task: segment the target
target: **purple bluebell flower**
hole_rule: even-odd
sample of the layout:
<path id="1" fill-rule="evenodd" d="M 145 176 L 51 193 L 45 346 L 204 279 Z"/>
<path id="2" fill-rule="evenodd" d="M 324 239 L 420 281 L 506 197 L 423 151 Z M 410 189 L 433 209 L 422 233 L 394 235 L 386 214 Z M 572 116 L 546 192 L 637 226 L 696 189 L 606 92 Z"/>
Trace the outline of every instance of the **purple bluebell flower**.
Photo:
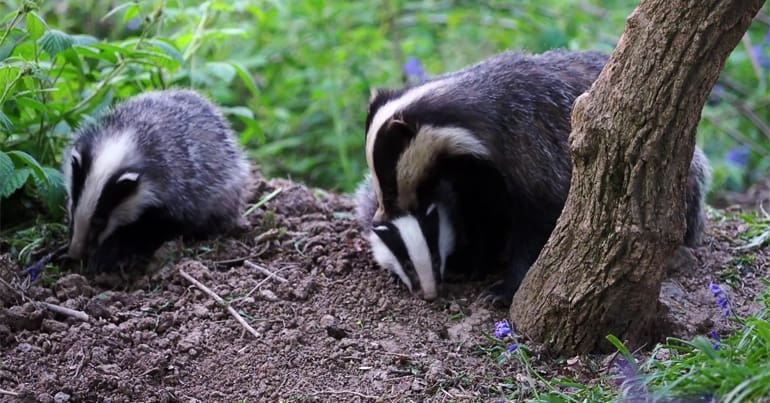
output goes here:
<path id="1" fill-rule="evenodd" d="M 741 145 L 741 146 L 734 148 L 728 152 L 726 156 L 726 160 L 732 164 L 742 168 L 747 165 L 750 153 L 750 147 L 747 145 Z"/>
<path id="2" fill-rule="evenodd" d="M 765 45 L 763 44 L 752 45 L 752 54 L 757 60 L 759 64 L 762 68 L 769 69 L 770 67 L 770 58 L 765 51 Z"/>
<path id="3" fill-rule="evenodd" d="M 138 17 L 134 17 L 128 22 L 127 27 L 130 31 L 136 31 L 140 29 L 143 22 L 143 18 L 136 16 Z"/>
<path id="4" fill-rule="evenodd" d="M 422 83 L 428 80 L 428 77 L 419 59 L 415 57 L 410 57 L 402 67 L 403 74 L 405 75 L 407 82 L 412 83 Z"/>
<path id="5" fill-rule="evenodd" d="M 501 320 L 503 321 L 496 322 L 495 329 L 495 336 L 500 339 L 502 339 L 507 336 L 511 334 L 512 330 L 507 320 Z"/>
<path id="6" fill-rule="evenodd" d="M 42 272 L 46 263 L 46 261 L 45 260 L 41 260 L 26 269 L 26 273 L 27 273 L 30 279 L 30 282 L 35 282 L 38 277 Z"/>
<path id="7" fill-rule="evenodd" d="M 713 346 L 715 350 L 719 350 L 721 347 L 721 338 L 717 330 L 712 330 L 710 334 L 710 337 L 714 340 L 713 345 Z"/>
<path id="8" fill-rule="evenodd" d="M 718 305 L 722 311 L 725 317 L 729 316 L 731 312 L 730 306 L 729 305 L 729 301 L 726 294 L 718 284 L 711 282 L 709 288 L 711 292 L 715 298 Z"/>
<path id="9" fill-rule="evenodd" d="M 517 350 L 519 346 L 518 345 L 517 343 L 512 343 L 514 344 L 510 344 L 507 349 L 509 353 L 512 353 Z"/>

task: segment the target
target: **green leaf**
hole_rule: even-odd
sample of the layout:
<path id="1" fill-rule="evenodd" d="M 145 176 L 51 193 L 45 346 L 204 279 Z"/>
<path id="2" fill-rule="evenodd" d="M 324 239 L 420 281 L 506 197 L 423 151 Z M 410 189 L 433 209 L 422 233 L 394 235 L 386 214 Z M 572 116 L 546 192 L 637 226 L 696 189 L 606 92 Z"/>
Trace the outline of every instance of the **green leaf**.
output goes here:
<path id="1" fill-rule="evenodd" d="M 3 130 L 4 131 L 9 133 L 13 131 L 14 127 L 13 123 L 12 122 L 8 117 L 6 114 L 1 111 L 0 112 L 0 126 Z"/>
<path id="2" fill-rule="evenodd" d="M 7 153 L 9 157 L 16 162 L 16 166 L 23 164 L 30 168 L 34 173 L 37 178 L 43 181 L 47 184 L 49 184 L 50 180 L 40 164 L 30 155 L 22 151 L 15 150 Z"/>
<path id="3" fill-rule="evenodd" d="M 125 9 L 128 9 L 134 7 L 138 7 L 137 3 L 131 2 L 127 2 L 115 7 L 105 14 L 101 19 L 101 21 L 104 21 L 116 14 Z M 128 11 L 125 12 L 128 13 Z"/>
<path id="4" fill-rule="evenodd" d="M 241 117 L 241 118 L 254 119 L 254 114 L 252 110 L 246 107 L 238 106 L 240 107 L 220 107 L 220 109 L 224 114 L 229 115 Z"/>
<path id="5" fill-rule="evenodd" d="M 129 7 L 124 14 L 123 18 L 123 22 L 126 23 L 130 22 L 131 20 L 139 14 L 140 10 L 140 8 L 138 4 L 134 3 L 131 8 Z"/>
<path id="6" fill-rule="evenodd" d="M 207 62 L 205 65 L 205 69 L 207 72 L 223 82 L 228 83 L 232 81 L 236 74 L 236 70 L 231 64 L 223 62 Z"/>
<path id="7" fill-rule="evenodd" d="M 184 60 L 182 55 L 175 46 L 162 40 L 156 39 L 151 39 L 147 41 L 164 52 L 169 56 L 177 61 L 181 64 L 183 64 Z"/>
<path id="8" fill-rule="evenodd" d="M 61 207 L 63 207 L 66 195 L 66 190 L 62 173 L 58 170 L 50 167 L 43 167 L 43 168 L 50 180 L 50 184 L 46 184 L 36 178 L 35 182 L 37 189 L 39 198 L 44 202 L 50 212 L 56 215 L 60 214 L 62 211 Z"/>
<path id="9" fill-rule="evenodd" d="M 77 34 L 71 36 L 73 40 L 73 45 L 80 46 L 88 46 L 99 42 L 99 39 L 90 35 L 81 34 Z"/>
<path id="10" fill-rule="evenodd" d="M 16 97 L 16 101 L 20 106 L 32 109 L 39 112 L 43 115 L 47 114 L 48 110 L 44 104 L 37 100 L 33 98 L 24 96 Z"/>
<path id="11" fill-rule="evenodd" d="M 0 187 L 1 189 L 4 185 L 5 178 L 9 177 L 15 169 L 13 162 L 7 154 L 1 151 L 0 152 Z"/>
<path id="12" fill-rule="evenodd" d="M 27 27 L 27 31 L 32 39 L 37 40 L 41 38 L 44 34 L 47 28 L 45 21 L 36 13 L 34 11 L 27 13 L 26 17 Z"/>
<path id="13" fill-rule="evenodd" d="M 13 171 L 10 175 L 6 176 L 4 181 L 0 183 L 0 198 L 7 198 L 17 191 L 19 189 L 23 187 L 31 173 L 31 170 L 27 168 L 22 168 Z"/>
<path id="14" fill-rule="evenodd" d="M 64 50 L 72 47 L 74 41 L 73 37 L 61 31 L 51 29 L 47 31 L 43 37 L 39 41 L 41 47 L 53 58 L 59 53 Z"/>
<path id="15" fill-rule="evenodd" d="M 252 94 L 258 97 L 259 91 L 254 80 L 252 75 L 239 63 L 235 62 L 231 62 L 230 65 L 234 68 L 238 75 Z"/>

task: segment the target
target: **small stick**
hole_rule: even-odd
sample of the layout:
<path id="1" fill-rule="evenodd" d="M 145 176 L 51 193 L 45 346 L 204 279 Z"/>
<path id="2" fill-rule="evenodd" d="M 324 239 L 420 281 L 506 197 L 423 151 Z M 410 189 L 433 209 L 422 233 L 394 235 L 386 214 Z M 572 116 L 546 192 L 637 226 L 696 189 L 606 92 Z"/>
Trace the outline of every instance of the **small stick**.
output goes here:
<path id="1" fill-rule="evenodd" d="M 46 308 L 55 313 L 57 313 L 77 319 L 88 322 L 90 320 L 90 316 L 83 311 L 75 310 L 58 305 L 53 304 L 45 302 L 41 302 Z"/>
<path id="2" fill-rule="evenodd" d="M 275 274 L 264 267 L 260 265 L 254 263 L 248 260 L 243 263 L 251 268 L 255 269 L 263 274 L 276 280 L 283 283 L 288 283 L 288 280 Z"/>
<path id="3" fill-rule="evenodd" d="M 311 393 L 311 396 L 317 396 L 325 394 L 330 394 L 334 395 L 343 394 L 347 394 L 357 396 L 364 399 L 370 399 L 374 400 L 378 399 L 378 396 L 365 395 L 359 392 L 348 390 L 327 390 L 325 391 L 319 391 Z"/>
<path id="4" fill-rule="evenodd" d="M 0 389 L 0 395 L 5 395 L 17 397 L 21 395 L 20 394 L 15 392 L 2 389 Z"/>
<path id="5" fill-rule="evenodd" d="M 261 338 L 261 334 L 255 330 L 252 326 L 248 324 L 245 320 L 231 305 L 227 303 L 219 296 L 210 289 L 187 273 L 181 269 L 179 271 L 180 275 L 186 279 L 199 289 L 208 295 L 222 305 L 226 307 L 228 312 L 250 333 L 257 338 Z"/>

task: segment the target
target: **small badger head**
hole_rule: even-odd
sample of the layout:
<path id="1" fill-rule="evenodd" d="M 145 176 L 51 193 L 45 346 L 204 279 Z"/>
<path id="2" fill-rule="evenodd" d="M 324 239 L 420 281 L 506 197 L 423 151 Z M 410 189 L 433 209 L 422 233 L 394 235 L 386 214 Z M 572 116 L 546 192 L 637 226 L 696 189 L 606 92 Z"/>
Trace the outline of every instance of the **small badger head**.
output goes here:
<path id="1" fill-rule="evenodd" d="M 412 294 L 431 301 L 437 297 L 440 284 L 445 276 L 447 259 L 455 249 L 455 231 L 450 214 L 451 206 L 442 200 L 435 200 L 424 206 L 391 218 L 384 218 L 374 213 L 378 208 L 377 196 L 374 192 L 371 176 L 367 176 L 357 191 L 357 210 L 359 223 L 370 245 L 374 259 L 379 266 L 388 270 L 405 284 Z M 448 190 L 445 185 L 441 189 Z"/>
<path id="2" fill-rule="evenodd" d="M 72 146 L 66 150 L 62 168 L 68 193 L 68 206 L 70 233 L 70 240 L 68 254 L 72 259 L 80 259 L 89 255 L 120 227 L 137 219 L 145 208 L 154 201 L 152 185 L 143 179 L 142 159 L 138 156 L 133 134 L 130 130 L 118 131 L 109 134 L 99 133 L 102 128 L 93 126 L 85 128 Z"/>
<path id="3" fill-rule="evenodd" d="M 371 245 L 374 257 L 378 264 L 388 269 L 400 278 L 413 294 L 427 300 L 434 300 L 438 295 L 438 287 L 444 276 L 447 258 L 454 246 L 454 233 L 448 221 L 447 213 L 444 207 L 435 203 L 430 205 L 423 211 L 402 216 L 390 221 L 373 222 L 368 238 Z"/>

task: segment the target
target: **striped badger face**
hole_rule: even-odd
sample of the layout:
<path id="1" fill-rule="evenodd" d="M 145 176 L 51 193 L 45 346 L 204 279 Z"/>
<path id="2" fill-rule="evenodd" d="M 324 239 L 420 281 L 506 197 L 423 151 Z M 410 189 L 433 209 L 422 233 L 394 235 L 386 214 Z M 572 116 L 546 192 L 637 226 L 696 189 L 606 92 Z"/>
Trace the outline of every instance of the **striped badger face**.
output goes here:
<path id="1" fill-rule="evenodd" d="M 445 274 L 447 258 L 455 249 L 455 232 L 451 217 L 452 205 L 447 199 L 446 183 L 440 184 L 438 168 L 443 158 L 461 155 L 486 156 L 486 150 L 479 140 L 466 129 L 457 125 L 430 121 L 431 112 L 440 101 L 446 83 L 440 80 L 402 90 L 375 90 L 370 98 L 366 135 L 366 156 L 371 175 L 371 183 L 376 199 L 377 208 L 373 213 L 371 233 L 367 236 L 375 259 L 379 265 L 392 271 L 405 283 L 412 293 L 428 300 L 436 299 L 438 292 L 438 286 Z"/>
<path id="2" fill-rule="evenodd" d="M 413 294 L 427 300 L 435 299 L 438 294 L 438 286 L 444 275 L 447 258 L 454 246 L 454 232 L 449 222 L 446 209 L 442 205 L 433 203 L 425 209 L 414 214 L 407 214 L 391 220 L 374 222 L 368 237 L 375 261 L 381 266 L 389 270 L 400 278 Z"/>
<path id="3" fill-rule="evenodd" d="M 80 259 L 91 254 L 120 227 L 137 219 L 144 208 L 144 203 L 152 199 L 152 193 L 142 181 L 141 161 L 137 155 L 133 132 L 127 131 L 105 134 L 95 127 L 85 129 L 65 154 L 62 168 L 68 193 L 68 204 L 70 235 L 68 255 L 74 259 Z"/>

